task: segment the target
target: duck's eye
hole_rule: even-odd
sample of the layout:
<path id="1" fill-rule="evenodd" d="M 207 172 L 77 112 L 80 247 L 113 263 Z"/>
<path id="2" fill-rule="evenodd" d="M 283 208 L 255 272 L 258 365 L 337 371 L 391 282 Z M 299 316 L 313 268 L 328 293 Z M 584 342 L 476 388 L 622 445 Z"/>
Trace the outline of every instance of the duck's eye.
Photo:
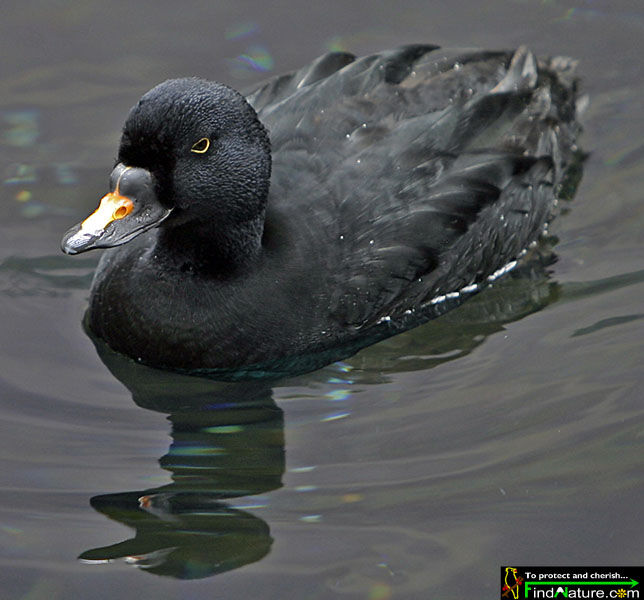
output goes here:
<path id="1" fill-rule="evenodd" d="M 205 137 L 195 143 L 191 148 L 191 152 L 201 154 L 206 153 L 210 146 L 210 139 Z"/>

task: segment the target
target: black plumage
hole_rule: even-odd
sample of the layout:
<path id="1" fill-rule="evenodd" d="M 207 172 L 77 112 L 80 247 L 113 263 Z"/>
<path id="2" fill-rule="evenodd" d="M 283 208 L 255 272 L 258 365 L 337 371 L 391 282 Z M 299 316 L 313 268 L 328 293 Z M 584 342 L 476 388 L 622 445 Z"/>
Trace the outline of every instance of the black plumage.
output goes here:
<path id="1" fill-rule="evenodd" d="M 165 211 L 156 229 L 134 197 L 134 213 L 105 227 L 126 228 L 127 219 L 138 219 L 142 233 L 124 245 L 105 251 L 94 279 L 88 315 L 88 327 L 118 351 L 155 366 L 199 372 L 277 373 L 312 368 L 440 313 L 439 304 L 457 305 L 520 256 L 539 236 L 553 213 L 558 188 L 576 154 L 575 87 L 572 60 L 560 59 L 537 61 L 525 47 L 513 52 L 449 50 L 417 44 L 361 58 L 344 53 L 329 53 L 301 70 L 266 81 L 245 98 L 225 86 L 196 79 L 169 80 L 153 89 L 133 108 L 125 124 L 120 150 L 116 192 L 141 172 L 152 174 L 144 195 Z M 121 242 L 101 243 L 101 231 L 80 233 L 75 228 L 67 234 L 62 247 L 71 253 Z"/>

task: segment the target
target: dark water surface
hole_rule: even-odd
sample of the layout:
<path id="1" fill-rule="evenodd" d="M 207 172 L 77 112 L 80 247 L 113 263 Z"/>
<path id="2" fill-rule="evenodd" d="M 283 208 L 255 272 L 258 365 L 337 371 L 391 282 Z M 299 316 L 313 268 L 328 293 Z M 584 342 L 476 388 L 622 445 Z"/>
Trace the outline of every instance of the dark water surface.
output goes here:
<path id="1" fill-rule="evenodd" d="M 191 598 L 196 599 L 456 599 L 497 597 L 500 564 L 642 564 L 644 420 L 642 377 L 644 133 L 644 5 L 638 0 L 346 2 L 76 2 L 32 0 L 3 6 L 0 27 L 0 356 L 0 598 L 14 600 Z M 136 367 L 101 349 L 102 361 L 80 324 L 97 255 L 66 258 L 57 249 L 62 232 L 90 211 L 105 192 L 124 115 L 143 92 L 166 77 L 197 74 L 243 88 L 271 74 L 292 69 L 333 47 L 363 53 L 418 40 L 449 46 L 515 47 L 524 42 L 538 53 L 575 56 L 591 103 L 584 117 L 583 147 L 590 152 L 579 192 L 551 227 L 554 258 L 544 246 L 541 257 L 446 316 L 312 374 L 270 384 L 219 384 Z"/>

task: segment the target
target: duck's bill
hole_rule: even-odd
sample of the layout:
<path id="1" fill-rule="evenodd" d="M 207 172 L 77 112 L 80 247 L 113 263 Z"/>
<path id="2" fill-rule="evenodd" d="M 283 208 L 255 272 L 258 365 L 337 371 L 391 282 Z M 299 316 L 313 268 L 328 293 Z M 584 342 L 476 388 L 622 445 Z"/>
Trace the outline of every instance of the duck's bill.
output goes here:
<path id="1" fill-rule="evenodd" d="M 154 192 L 151 174 L 143 169 L 126 167 L 119 164 L 114 170 L 111 177 L 111 191 L 102 198 L 97 210 L 84 220 L 67 231 L 63 238 L 61 246 L 63 251 L 68 254 L 76 254 L 93 249 L 114 247 L 126 243 L 143 232 L 157 226 L 170 215 L 171 209 L 166 208 L 159 203 Z"/>

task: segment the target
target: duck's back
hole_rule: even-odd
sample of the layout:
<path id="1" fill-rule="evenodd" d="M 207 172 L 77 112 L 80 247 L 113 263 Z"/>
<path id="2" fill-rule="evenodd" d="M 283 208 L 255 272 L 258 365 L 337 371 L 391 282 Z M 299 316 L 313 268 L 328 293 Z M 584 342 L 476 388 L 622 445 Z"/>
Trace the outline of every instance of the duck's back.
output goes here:
<path id="1" fill-rule="evenodd" d="M 358 331 L 387 320 L 393 322 L 433 301 L 474 290 L 517 257 L 540 236 L 556 202 L 556 189 L 575 153 L 575 85 L 572 60 L 556 59 L 538 63 L 525 47 L 513 52 L 447 51 L 431 46 L 411 46 L 358 59 L 342 52 L 325 55 L 303 70 L 268 81 L 247 97 L 270 132 L 273 153 L 273 171 L 268 212 L 288 218 L 310 249 L 312 266 L 320 271 L 312 274 L 330 292 L 324 298 L 332 324 Z"/>

